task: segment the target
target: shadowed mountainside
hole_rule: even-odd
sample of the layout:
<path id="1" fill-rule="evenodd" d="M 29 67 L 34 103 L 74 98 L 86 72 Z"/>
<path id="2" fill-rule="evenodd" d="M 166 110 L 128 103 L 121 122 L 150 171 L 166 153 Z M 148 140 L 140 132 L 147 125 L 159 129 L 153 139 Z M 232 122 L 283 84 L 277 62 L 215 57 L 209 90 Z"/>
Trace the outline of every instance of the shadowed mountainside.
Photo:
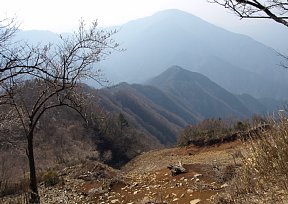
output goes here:
<path id="1" fill-rule="evenodd" d="M 189 71 L 177 66 L 173 66 L 168 69 L 156 77 L 150 80 L 144 85 L 122 83 L 116 86 L 99 90 L 99 102 L 104 109 L 110 112 L 119 113 L 123 113 L 131 123 L 145 132 L 165 145 L 170 145 L 176 143 L 176 135 L 185 127 L 190 124 L 194 124 L 204 119 L 211 118 L 248 118 L 255 114 L 266 113 L 268 110 L 261 102 L 249 95 L 234 95 L 224 89 L 201 74 Z"/>
<path id="2" fill-rule="evenodd" d="M 121 26 L 108 28 L 119 32 L 113 37 L 121 46 L 126 52 L 115 52 L 111 54 L 107 60 L 101 62 L 100 66 L 105 73 L 107 78 L 114 84 L 121 82 L 136 83 L 140 83 L 144 82 L 150 78 L 159 74 L 172 65 L 178 65 L 186 69 L 203 74 L 233 94 L 248 94 L 256 98 L 261 98 L 281 100 L 288 98 L 287 88 L 288 84 L 287 79 L 288 73 L 278 64 L 285 63 L 284 59 L 279 56 L 274 50 L 258 42 L 247 36 L 231 32 L 211 24 L 191 14 L 179 10 L 172 9 L 159 12 L 149 17 L 139 19 L 131 21 Z M 57 34 L 46 31 L 22 31 L 17 34 L 18 39 L 25 40 L 32 43 L 57 42 Z M 86 82 L 93 86 L 96 86 L 93 81 Z M 69 35 L 69 33 L 65 33 L 61 35 Z"/>

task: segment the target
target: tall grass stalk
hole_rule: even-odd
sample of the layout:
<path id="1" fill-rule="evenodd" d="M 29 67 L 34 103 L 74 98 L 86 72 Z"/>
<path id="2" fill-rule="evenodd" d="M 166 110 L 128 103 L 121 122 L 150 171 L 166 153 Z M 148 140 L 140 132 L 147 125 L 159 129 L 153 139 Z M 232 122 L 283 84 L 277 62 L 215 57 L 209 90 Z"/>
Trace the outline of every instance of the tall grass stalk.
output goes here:
<path id="1" fill-rule="evenodd" d="M 287 203 L 288 193 L 288 119 L 287 115 L 283 113 L 276 118 L 268 120 L 271 125 L 269 130 L 263 130 L 253 134 L 248 142 L 249 149 L 243 161 L 243 165 L 235 182 L 233 196 L 233 200 L 254 199 L 260 201 L 254 203 L 261 203 L 280 202 Z"/>

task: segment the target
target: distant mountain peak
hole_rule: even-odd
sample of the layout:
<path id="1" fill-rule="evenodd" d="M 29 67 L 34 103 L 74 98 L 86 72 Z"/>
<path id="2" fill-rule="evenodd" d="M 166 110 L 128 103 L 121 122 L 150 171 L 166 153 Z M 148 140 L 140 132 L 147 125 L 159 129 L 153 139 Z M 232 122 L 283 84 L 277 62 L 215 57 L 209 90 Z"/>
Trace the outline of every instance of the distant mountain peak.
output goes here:
<path id="1" fill-rule="evenodd" d="M 174 65 L 170 67 L 166 70 L 180 71 L 184 71 L 185 69 L 177 65 Z"/>
<path id="2" fill-rule="evenodd" d="M 198 19 L 202 21 L 203 21 L 202 19 L 192 14 L 182 10 L 176 9 L 165 9 L 167 10 L 163 10 L 158 12 L 151 16 L 155 18 L 156 17 L 173 18 L 188 18 L 192 19 L 190 18 Z"/>
<path id="3" fill-rule="evenodd" d="M 169 74 L 169 75 L 178 73 L 188 71 L 183 68 L 177 65 L 174 65 L 170 67 L 159 75 L 167 74 L 165 75 Z"/>
<path id="4" fill-rule="evenodd" d="M 154 82 L 153 83 L 157 82 L 166 83 L 169 81 L 183 81 L 181 82 L 188 81 L 211 81 L 210 79 L 203 75 L 197 72 L 194 72 L 183 68 L 177 65 L 173 65 L 163 72 L 154 78 L 148 81 L 148 83 Z"/>
<path id="5" fill-rule="evenodd" d="M 176 9 L 168 9 L 160 11 L 155 14 L 154 15 L 154 16 L 159 15 L 167 16 L 176 15 L 187 15 L 194 16 L 190 13 L 186 12 L 182 10 Z"/>

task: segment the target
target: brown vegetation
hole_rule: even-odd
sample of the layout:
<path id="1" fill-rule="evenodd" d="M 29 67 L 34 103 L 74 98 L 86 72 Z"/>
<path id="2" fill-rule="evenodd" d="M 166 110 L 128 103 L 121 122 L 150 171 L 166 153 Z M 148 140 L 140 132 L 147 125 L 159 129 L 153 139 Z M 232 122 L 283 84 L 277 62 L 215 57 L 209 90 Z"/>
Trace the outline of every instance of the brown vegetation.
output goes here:
<path id="1" fill-rule="evenodd" d="M 243 161 L 243 166 L 238 173 L 238 175 L 230 189 L 226 198 L 229 202 L 234 203 L 286 203 L 288 199 L 288 185 L 287 181 L 288 175 L 288 168 L 287 164 L 288 160 L 288 155 L 287 151 L 288 147 L 288 134 L 287 112 L 281 112 L 279 117 L 270 121 L 273 126 L 269 129 L 263 129 L 257 132 L 257 138 L 249 141 L 249 149 Z"/>
<path id="2" fill-rule="evenodd" d="M 186 146 L 192 144 L 201 147 L 214 145 L 218 145 L 223 143 L 230 142 L 237 140 L 246 140 L 256 136 L 263 130 L 267 130 L 271 128 L 271 125 L 267 123 L 267 122 L 264 118 L 257 115 L 253 115 L 251 122 L 247 121 L 238 121 L 234 123 L 230 121 L 226 122 L 220 119 L 207 119 L 195 125 L 189 125 L 182 133 L 178 135 L 178 146 Z"/>
<path id="3" fill-rule="evenodd" d="M 191 202 L 208 203 L 276 203 L 287 201 L 287 134 L 287 118 L 283 117 L 267 129 L 259 128 L 249 132 L 251 136 L 255 135 L 258 137 L 249 137 L 247 142 L 237 140 L 215 145 L 199 147 L 193 145 L 147 152 L 135 158 L 118 171 L 111 170 L 107 166 L 98 164 L 94 161 L 85 162 L 80 165 L 74 165 L 63 170 L 52 171 L 43 182 L 41 186 L 41 195 L 47 195 L 43 199 L 47 202 L 52 199 L 66 199 L 71 202 L 86 203 L 127 203 L 131 202 L 140 203 L 187 203 Z M 168 164 L 176 164 L 181 162 L 186 171 L 181 174 L 172 176 L 167 168 Z M 45 180 L 54 183 L 54 177 L 58 182 L 58 175 L 61 182 L 50 188 L 45 188 Z M 117 115 L 114 120 L 122 120 L 118 123 L 120 131 L 126 117 Z M 67 189 L 75 189 L 68 192 Z"/>
<path id="4" fill-rule="evenodd" d="M 193 144 L 199 146 L 207 146 L 211 145 L 220 144 L 226 142 L 235 141 L 233 140 L 239 139 L 237 133 L 240 131 L 244 132 L 244 131 L 248 130 L 249 126 L 250 125 L 246 123 L 248 122 L 243 122 L 239 121 L 232 125 L 219 118 L 220 119 L 207 119 L 195 125 L 190 125 L 184 129 L 184 130 L 178 137 L 178 145 L 183 146 L 190 145 L 188 144 Z"/>
<path id="5" fill-rule="evenodd" d="M 92 99 L 86 108 L 88 124 L 85 122 L 79 114 L 66 107 L 57 108 L 57 111 L 47 111 L 39 121 L 36 127 L 34 144 L 35 152 L 36 167 L 38 172 L 38 180 L 41 180 L 42 173 L 55 168 L 62 168 L 87 161 L 101 161 L 115 167 L 119 167 L 141 153 L 157 147 L 157 143 L 152 140 L 140 130 L 135 128 L 135 124 L 127 119 L 125 115 L 121 113 L 116 114 L 108 113 L 96 105 L 97 99 L 97 93 L 90 90 L 86 87 L 87 93 Z M 11 194 L 23 191 L 27 191 L 27 186 L 23 187 L 21 183 L 23 178 L 28 179 L 27 174 L 29 171 L 27 164 L 27 158 L 25 154 L 26 143 L 25 139 L 21 133 L 21 128 L 17 124 L 9 123 L 10 124 L 1 129 L 0 139 L 1 143 L 0 150 L 0 177 L 1 181 L 0 188 L 1 195 Z M 3 115 L 10 113 L 10 109 L 1 106 Z M 30 93 L 22 91 L 23 96 Z M 1 120 L 4 122 L 5 118 Z"/>
<path id="6" fill-rule="evenodd" d="M 0 105 L 8 107 L 15 117 L 9 123 L 16 123 L 20 127 L 21 133 L 27 142 L 26 153 L 28 160 L 31 196 L 30 203 L 40 203 L 39 198 L 36 172 L 34 148 L 35 133 L 40 120 L 47 112 L 60 107 L 67 107 L 73 110 L 82 116 L 85 121 L 85 116 L 83 110 L 83 105 L 86 101 L 86 97 L 80 91 L 80 80 L 84 79 L 91 78 L 101 84 L 102 79 L 97 70 L 94 68 L 95 64 L 108 55 L 114 49 L 119 45 L 110 38 L 117 31 L 98 30 L 97 25 L 97 21 L 92 22 L 91 26 L 87 27 L 83 21 L 81 21 L 77 31 L 66 37 L 59 35 L 59 42 L 55 44 L 50 43 L 46 45 L 30 45 L 20 41 L 16 42 L 12 38 L 17 29 L 13 20 L 7 22 L 9 23 L 0 26 Z"/>

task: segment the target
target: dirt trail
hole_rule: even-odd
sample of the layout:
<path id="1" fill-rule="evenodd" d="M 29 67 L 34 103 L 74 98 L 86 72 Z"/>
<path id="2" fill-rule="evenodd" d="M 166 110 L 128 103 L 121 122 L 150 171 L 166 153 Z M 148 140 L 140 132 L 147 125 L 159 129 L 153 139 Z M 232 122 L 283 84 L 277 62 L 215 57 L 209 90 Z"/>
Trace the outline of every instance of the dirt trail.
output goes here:
<path id="1" fill-rule="evenodd" d="M 40 188 L 42 203 L 86 203 L 106 204 L 110 203 L 141 204 L 155 203 L 196 204 L 213 203 L 213 197 L 219 193 L 224 192 L 237 167 L 241 159 L 239 158 L 243 145 L 239 140 L 233 142 L 219 145 L 219 146 L 200 148 L 193 146 L 178 148 L 173 148 L 154 151 L 144 153 L 131 161 L 119 171 L 107 167 L 96 162 L 67 168 L 59 172 L 63 179 L 63 183 L 52 187 L 46 187 L 42 184 Z M 188 172 L 173 177 L 167 167 L 170 164 L 175 164 L 181 161 Z M 9 199 L 3 199 L 2 203 L 9 203 Z"/>

